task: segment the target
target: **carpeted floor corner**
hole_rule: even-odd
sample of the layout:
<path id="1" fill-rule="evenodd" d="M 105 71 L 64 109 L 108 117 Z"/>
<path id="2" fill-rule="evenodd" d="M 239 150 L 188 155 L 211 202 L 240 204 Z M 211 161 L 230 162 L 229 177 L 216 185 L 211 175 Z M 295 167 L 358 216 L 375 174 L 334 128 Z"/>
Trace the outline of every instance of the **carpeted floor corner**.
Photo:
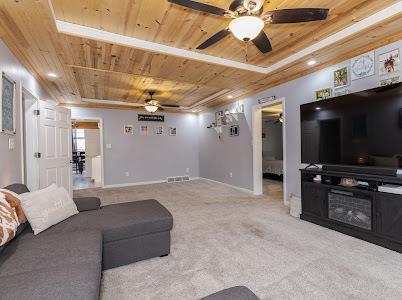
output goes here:
<path id="1" fill-rule="evenodd" d="M 291 217 L 287 208 L 283 205 L 281 184 L 271 181 L 265 181 L 265 196 L 258 197 L 221 184 L 205 180 L 196 180 L 191 182 L 169 184 L 165 183 L 124 188 L 83 190 L 75 192 L 75 196 L 98 195 L 102 200 L 102 205 L 153 198 L 159 201 L 170 210 L 174 218 L 171 253 L 168 257 L 153 259 L 106 271 L 103 275 L 101 299 L 175 300 L 198 299 L 219 290 L 237 285 L 245 285 L 262 299 L 402 299 L 402 258 L 400 254 L 322 227 Z"/>

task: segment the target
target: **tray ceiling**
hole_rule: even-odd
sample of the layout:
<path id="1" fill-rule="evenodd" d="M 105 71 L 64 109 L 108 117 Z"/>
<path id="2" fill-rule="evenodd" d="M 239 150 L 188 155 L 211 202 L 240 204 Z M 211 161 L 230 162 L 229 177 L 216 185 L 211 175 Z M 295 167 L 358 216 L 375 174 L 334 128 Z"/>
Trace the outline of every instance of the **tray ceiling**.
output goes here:
<path id="1" fill-rule="evenodd" d="M 82 102 L 82 98 L 143 103 L 148 89 L 158 90 L 156 98 L 163 103 L 175 103 L 200 109 L 225 103 L 229 94 L 235 99 L 249 95 L 270 87 L 307 74 L 325 66 L 344 60 L 402 38 L 402 14 L 398 13 L 380 23 L 348 36 L 339 41 L 292 62 L 267 75 L 255 72 L 148 51 L 108 42 L 58 33 L 55 19 L 164 45 L 192 51 L 209 36 L 224 28 L 229 23 L 226 19 L 196 12 L 170 4 L 165 0 L 121 0 L 117 6 L 114 0 L 91 1 L 87 0 L 53 0 L 50 6 L 47 0 L 27 1 L 5 0 L 0 5 L 0 36 L 14 53 L 36 76 L 53 97 L 62 103 L 71 102 L 76 105 L 95 106 Z M 299 7 L 330 7 L 330 17 L 326 21 L 301 24 L 281 25 L 267 25 L 265 29 L 272 42 L 274 51 L 265 55 L 230 36 L 218 44 L 200 53 L 261 67 L 269 67 L 338 32 L 400 1 L 394 0 L 317 1 L 280 1 L 272 0 L 265 3 L 265 10 Z M 219 0 L 202 2 L 226 8 L 231 1 Z M 313 57 L 319 63 L 313 67 L 307 66 L 305 62 Z M 220 95 L 199 106 L 196 103 L 213 95 Z M 46 75 L 50 72 L 58 73 L 58 78 L 51 79 Z"/>

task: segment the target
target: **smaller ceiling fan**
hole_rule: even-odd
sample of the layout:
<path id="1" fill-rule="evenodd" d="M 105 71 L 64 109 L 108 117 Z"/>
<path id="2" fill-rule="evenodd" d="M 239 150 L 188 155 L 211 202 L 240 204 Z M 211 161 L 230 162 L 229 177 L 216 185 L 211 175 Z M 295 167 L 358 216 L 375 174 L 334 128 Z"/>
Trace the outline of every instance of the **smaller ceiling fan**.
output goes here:
<path id="1" fill-rule="evenodd" d="M 149 96 L 146 100 L 145 98 L 145 104 L 143 105 L 145 109 L 146 110 L 151 113 L 153 113 L 157 111 L 158 109 L 163 110 L 163 108 L 179 108 L 180 106 L 181 105 L 171 104 L 165 104 L 161 105 L 158 100 L 154 99 L 153 97 L 156 93 L 156 91 L 148 91 Z"/>
<path id="2" fill-rule="evenodd" d="M 211 5 L 189 0 L 168 0 L 168 2 L 186 7 L 195 10 L 229 18 L 233 18 L 228 27 L 220 31 L 198 46 L 196 50 L 203 50 L 220 41 L 232 33 L 240 40 L 247 42 L 251 40 L 256 47 L 264 54 L 272 51 L 271 42 L 263 30 L 266 24 L 280 24 L 306 22 L 324 20 L 328 17 L 329 9 L 323 8 L 307 8 L 281 9 L 265 12 L 263 6 L 265 0 L 234 0 L 230 5 L 228 10 L 217 7 Z"/>

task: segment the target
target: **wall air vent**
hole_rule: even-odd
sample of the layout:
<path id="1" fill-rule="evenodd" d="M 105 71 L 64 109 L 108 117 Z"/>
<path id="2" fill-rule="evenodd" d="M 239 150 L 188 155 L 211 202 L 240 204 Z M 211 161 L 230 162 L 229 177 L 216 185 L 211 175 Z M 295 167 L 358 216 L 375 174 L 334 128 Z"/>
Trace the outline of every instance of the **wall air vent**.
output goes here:
<path id="1" fill-rule="evenodd" d="M 190 177 L 188 176 L 178 176 L 174 177 L 168 177 L 167 180 L 168 183 L 180 182 L 185 181 L 189 181 L 190 179 Z"/>

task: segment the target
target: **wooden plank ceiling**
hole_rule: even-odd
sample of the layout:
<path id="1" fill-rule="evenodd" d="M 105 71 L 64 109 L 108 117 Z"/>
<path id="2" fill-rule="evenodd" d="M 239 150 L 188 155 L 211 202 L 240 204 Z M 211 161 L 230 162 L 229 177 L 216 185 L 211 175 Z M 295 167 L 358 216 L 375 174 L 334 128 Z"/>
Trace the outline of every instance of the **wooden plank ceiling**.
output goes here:
<path id="1" fill-rule="evenodd" d="M 193 106 L 199 101 L 223 90 L 229 91 L 198 108 L 212 107 L 228 102 L 227 96 L 232 94 L 234 100 L 307 74 L 321 68 L 402 38 L 401 14 L 385 20 L 379 25 L 374 26 L 318 51 L 267 75 L 130 48 L 122 46 L 58 33 L 53 18 L 64 21 L 193 51 L 205 39 L 228 25 L 228 19 L 197 12 L 170 4 L 165 0 L 98 0 L 52 0 L 52 6 L 45 0 L 16 1 L 5 0 L 0 2 L 0 37 L 14 53 L 39 80 L 51 96 L 62 103 L 70 102 L 74 105 L 91 106 L 95 105 L 82 102 L 83 98 L 143 103 L 148 90 L 157 90 L 156 98 L 162 103 L 173 103 L 185 106 Z M 326 21 L 300 24 L 267 25 L 265 29 L 274 49 L 271 53 L 263 55 L 253 47 L 230 36 L 202 53 L 259 66 L 267 67 L 399 1 L 395 0 L 343 0 L 335 1 L 313 0 L 265 0 L 265 10 L 301 7 L 330 7 L 330 16 Z M 226 8 L 232 1 L 222 0 L 199 1 Z M 313 67 L 306 66 L 306 61 L 313 56 L 319 63 Z M 51 79 L 47 75 L 50 71 L 59 74 L 58 78 Z"/>

